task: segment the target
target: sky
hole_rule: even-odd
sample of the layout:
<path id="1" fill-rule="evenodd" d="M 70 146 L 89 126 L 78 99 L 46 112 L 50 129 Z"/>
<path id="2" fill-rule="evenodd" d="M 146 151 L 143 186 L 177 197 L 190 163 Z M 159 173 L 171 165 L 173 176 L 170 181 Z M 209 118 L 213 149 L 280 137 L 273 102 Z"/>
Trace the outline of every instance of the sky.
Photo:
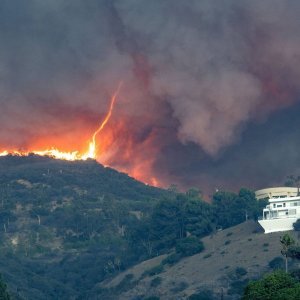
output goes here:
<path id="1" fill-rule="evenodd" d="M 246 186 L 254 189 L 283 183 L 287 175 L 299 173 L 299 165 L 300 65 L 300 2 L 296 0 L 230 0 L 226 1 L 202 0 L 85 0 L 27 0 L 2 0 L 0 4 L 0 150 L 56 147 L 66 151 L 81 150 L 107 111 L 110 99 L 119 83 L 123 82 L 112 116 L 105 131 L 98 138 L 99 148 L 98 161 L 115 168 L 148 183 L 166 187 L 173 183 L 182 188 L 197 187 L 206 192 L 218 189 L 235 189 Z"/>

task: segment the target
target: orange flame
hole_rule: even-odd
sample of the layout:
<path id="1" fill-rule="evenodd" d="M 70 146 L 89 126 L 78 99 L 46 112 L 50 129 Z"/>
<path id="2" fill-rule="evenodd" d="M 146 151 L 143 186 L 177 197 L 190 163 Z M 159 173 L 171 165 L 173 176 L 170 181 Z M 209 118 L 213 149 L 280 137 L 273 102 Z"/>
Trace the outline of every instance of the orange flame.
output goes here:
<path id="1" fill-rule="evenodd" d="M 96 157 L 97 152 L 96 137 L 104 128 L 108 122 L 111 117 L 114 107 L 115 102 L 118 94 L 120 90 L 123 83 L 121 82 L 120 82 L 116 91 L 112 96 L 110 105 L 109 110 L 105 118 L 96 131 L 95 131 L 89 144 L 89 148 L 87 152 L 83 155 L 82 154 L 82 159 L 86 160 L 86 159 L 90 158 L 95 159 Z"/>
<path id="2" fill-rule="evenodd" d="M 81 154 L 79 151 L 67 152 L 60 151 L 59 149 L 54 148 L 43 150 L 21 151 L 14 150 L 12 151 L 6 151 L 0 152 L 0 156 L 5 156 L 9 154 L 19 156 L 27 156 L 31 153 L 42 156 L 49 156 L 58 159 L 67 160 L 71 161 L 80 160 L 95 159 L 97 155 L 97 147 L 96 138 L 98 134 L 102 131 L 110 119 L 112 115 L 116 99 L 123 83 L 120 82 L 117 89 L 113 95 L 111 99 L 109 108 L 108 112 L 98 128 L 93 134 L 89 143 L 89 148 L 85 153 Z"/>
<path id="3" fill-rule="evenodd" d="M 121 116 L 112 128 L 107 126 L 110 121 L 114 111 L 115 105 L 123 84 L 121 81 L 111 97 L 109 105 L 106 113 L 96 129 L 91 132 L 78 132 L 81 140 L 86 142 L 76 144 L 76 151 L 71 150 L 74 145 L 69 143 L 70 140 L 59 138 L 58 140 L 56 135 L 49 137 L 44 135 L 42 139 L 36 139 L 32 145 L 24 150 L 20 150 L 0 148 L 0 156 L 12 155 L 19 156 L 27 156 L 31 153 L 42 156 L 48 156 L 53 158 L 71 161 L 93 159 L 98 159 L 102 164 L 113 167 L 122 172 L 128 173 L 130 176 L 147 184 L 155 186 L 162 186 L 163 182 L 153 174 L 152 168 L 158 149 L 152 145 L 157 133 L 153 130 L 151 135 L 137 145 L 136 142 L 128 129 L 128 125 L 132 121 Z M 48 144 L 58 145 L 54 147 L 47 147 Z"/>

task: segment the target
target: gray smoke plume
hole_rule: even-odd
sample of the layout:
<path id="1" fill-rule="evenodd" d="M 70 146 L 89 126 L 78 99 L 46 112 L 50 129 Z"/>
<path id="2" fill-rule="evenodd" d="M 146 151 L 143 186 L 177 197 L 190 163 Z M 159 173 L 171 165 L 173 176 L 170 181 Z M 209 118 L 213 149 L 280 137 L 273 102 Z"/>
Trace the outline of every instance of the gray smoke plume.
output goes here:
<path id="1" fill-rule="evenodd" d="M 26 148 L 33 142 L 45 136 L 56 137 L 65 136 L 74 148 L 79 136 L 86 138 L 106 112 L 110 96 L 120 81 L 124 81 L 112 122 L 115 126 L 115 139 L 110 152 L 105 154 L 105 161 L 111 165 L 134 174 L 146 158 L 149 162 L 146 172 L 148 177 L 156 177 L 163 183 L 180 182 L 186 186 L 191 184 L 208 185 L 208 181 L 214 179 L 225 184 L 229 180 L 222 170 L 227 170 L 222 161 L 230 156 L 234 148 L 246 142 L 249 125 L 258 122 L 265 122 L 272 114 L 294 105 L 299 100 L 300 52 L 300 2 L 295 0 L 210 1 L 152 0 L 74 0 L 70 1 L 50 0 L 9 1 L 3 0 L 0 4 L 0 98 L 1 111 L 0 124 L 0 148 Z M 244 174 L 245 183 L 251 182 L 251 175 Z M 211 169 L 217 170 L 221 177 L 216 179 Z M 124 149 L 131 153 L 131 158 L 126 157 Z M 180 170 L 173 166 L 180 160 Z M 237 171 L 240 164 L 232 164 Z M 242 161 L 246 158 L 242 155 L 238 155 Z"/>

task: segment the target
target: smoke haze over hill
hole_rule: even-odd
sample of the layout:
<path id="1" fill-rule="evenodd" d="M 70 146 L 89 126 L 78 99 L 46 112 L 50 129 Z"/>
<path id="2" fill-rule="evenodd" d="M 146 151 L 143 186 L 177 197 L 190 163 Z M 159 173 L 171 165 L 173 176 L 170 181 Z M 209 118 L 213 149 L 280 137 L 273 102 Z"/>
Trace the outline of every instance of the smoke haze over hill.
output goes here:
<path id="1" fill-rule="evenodd" d="M 99 161 L 126 172 L 146 182 L 166 186 L 173 182 L 183 187 L 195 185 L 205 189 L 216 187 L 233 187 L 244 184 L 254 188 L 266 184 L 278 183 L 287 175 L 297 171 L 299 160 L 299 122 L 300 35 L 300 2 L 295 0 L 281 1 L 227 1 L 223 3 L 212 1 L 147 0 L 51 1 L 9 1 L 3 0 L 0 5 L 0 95 L 1 115 L 0 150 L 39 147 L 56 147 L 67 150 L 82 149 L 102 116 L 106 113 L 110 97 L 120 81 L 124 83 L 108 128 L 99 138 Z"/>

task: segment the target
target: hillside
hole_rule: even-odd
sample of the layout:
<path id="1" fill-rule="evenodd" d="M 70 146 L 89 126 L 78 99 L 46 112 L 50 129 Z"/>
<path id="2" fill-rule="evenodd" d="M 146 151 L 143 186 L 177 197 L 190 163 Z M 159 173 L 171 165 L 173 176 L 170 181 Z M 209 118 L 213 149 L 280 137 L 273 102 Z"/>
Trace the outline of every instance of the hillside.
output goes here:
<path id="1" fill-rule="evenodd" d="M 14 294 L 26 299 L 80 299 L 81 295 L 87 295 L 89 291 L 97 283 L 137 262 L 139 257 L 135 255 L 127 233 L 139 223 L 139 219 L 161 199 L 170 197 L 170 193 L 164 190 L 148 186 L 110 168 L 106 168 L 93 160 L 70 162 L 32 155 L 28 157 L 9 156 L 0 158 L 0 271 Z"/>
<path id="2" fill-rule="evenodd" d="M 252 278 L 265 271 L 269 261 L 274 257 L 280 255 L 278 237 L 274 236 L 274 240 L 268 240 L 271 236 L 259 235 L 256 223 L 250 222 L 234 227 L 245 220 L 245 216 L 255 219 L 265 204 L 256 200 L 254 192 L 242 187 L 238 193 L 219 191 L 214 194 L 210 204 L 202 200 L 200 189 L 192 188 L 183 193 L 155 188 L 137 181 L 127 175 L 105 167 L 93 160 L 69 162 L 31 155 L 27 157 L 8 156 L 0 158 L 0 271 L 16 299 L 136 299 L 144 299 L 152 295 L 157 295 L 164 299 L 185 299 L 199 289 L 211 290 L 218 296 L 221 290 L 232 295 L 227 299 L 234 299 L 246 282 L 247 277 Z M 201 240 L 204 241 L 205 251 L 189 258 L 183 258 L 185 251 L 196 253 L 203 247 Z M 172 256 L 173 249 L 184 246 L 188 248 Z M 238 267 L 243 274 L 245 267 L 247 275 L 235 274 Z M 229 228 L 219 232 L 217 228 Z M 248 254 L 249 248 L 253 253 Z"/>
<path id="3" fill-rule="evenodd" d="M 35 188 L 54 189 L 68 188 L 76 191 L 76 187 L 80 187 L 81 191 L 77 190 L 77 194 L 81 192 L 89 198 L 112 195 L 119 200 L 125 199 L 139 201 L 146 201 L 156 199 L 162 195 L 167 195 L 166 191 L 146 185 L 130 177 L 126 174 L 104 166 L 98 163 L 94 160 L 80 161 L 69 161 L 53 159 L 49 157 L 43 157 L 35 155 L 25 157 L 17 156 L 10 156 L 0 157 L 0 183 L 3 191 L 6 185 L 13 184 L 13 188 L 21 190 L 22 185 L 26 194 L 28 194 L 28 188 L 33 187 Z"/>
<path id="4" fill-rule="evenodd" d="M 149 276 L 145 276 L 145 271 L 150 270 L 162 263 L 166 256 L 160 256 L 142 263 L 130 269 L 108 282 L 99 286 L 99 288 L 111 289 L 111 291 L 115 291 L 114 286 L 119 290 L 122 288 L 122 292 L 111 299 L 144 299 L 145 296 L 156 296 L 163 300 L 183 299 L 187 299 L 189 295 L 207 291 L 212 291 L 216 299 L 220 299 L 223 292 L 224 299 L 240 299 L 240 294 L 243 288 L 249 279 L 260 278 L 264 273 L 271 270 L 269 264 L 274 258 L 282 256 L 280 255 L 281 246 L 279 240 L 282 233 L 274 233 L 265 235 L 259 225 L 253 221 L 249 221 L 239 225 L 220 231 L 213 235 L 203 238 L 205 249 L 203 252 L 190 257 L 185 258 L 172 266 L 164 264 L 163 270 L 159 270 L 156 275 Z M 130 278 L 131 286 L 127 283 L 130 288 L 128 291 L 124 285 L 125 280 Z M 295 239 L 298 240 L 296 232 L 291 232 Z"/>

